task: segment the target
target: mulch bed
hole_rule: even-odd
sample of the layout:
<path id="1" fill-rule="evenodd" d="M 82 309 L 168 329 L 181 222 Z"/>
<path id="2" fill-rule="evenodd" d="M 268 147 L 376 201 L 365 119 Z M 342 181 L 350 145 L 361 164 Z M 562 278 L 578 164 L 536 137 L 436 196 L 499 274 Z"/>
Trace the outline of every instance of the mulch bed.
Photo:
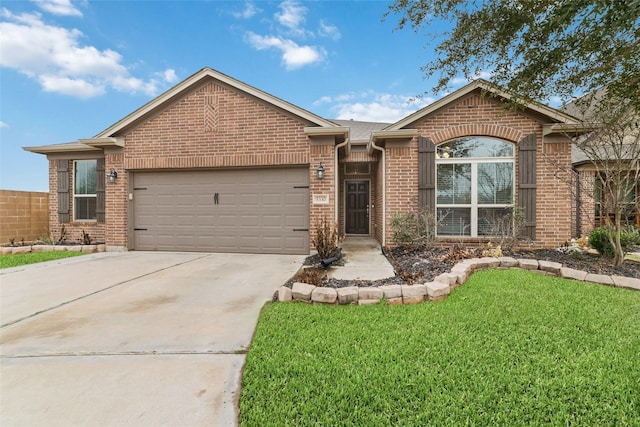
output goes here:
<path id="1" fill-rule="evenodd" d="M 386 253 L 387 258 L 393 266 L 396 273 L 395 277 L 375 281 L 353 280 L 338 280 L 324 277 L 320 283 L 313 283 L 321 286 L 338 288 L 352 286 L 369 287 L 396 284 L 408 284 L 429 282 L 442 273 L 449 272 L 454 265 L 465 258 L 480 257 L 483 249 L 455 246 L 450 248 L 433 247 L 427 248 L 416 248 L 398 247 L 390 249 Z M 612 266 L 610 259 L 592 254 L 551 249 L 537 249 L 535 250 L 517 250 L 503 251 L 503 255 L 518 259 L 522 258 L 551 261 L 560 263 L 565 267 L 571 268 L 597 274 L 616 275 L 636 278 L 640 278 L 640 263 L 626 260 L 621 267 Z M 305 267 L 318 266 L 316 270 L 319 276 L 323 276 L 323 269 L 319 265 L 319 259 L 317 255 L 306 258 Z M 294 276 L 285 285 L 291 287 L 296 280 Z"/>

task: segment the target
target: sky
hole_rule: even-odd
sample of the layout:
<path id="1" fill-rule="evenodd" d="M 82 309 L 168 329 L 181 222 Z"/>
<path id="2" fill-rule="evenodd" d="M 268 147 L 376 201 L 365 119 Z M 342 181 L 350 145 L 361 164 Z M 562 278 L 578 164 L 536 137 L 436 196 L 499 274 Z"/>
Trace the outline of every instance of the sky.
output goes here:
<path id="1" fill-rule="evenodd" d="M 209 67 L 328 119 L 349 119 L 393 123 L 444 95 L 431 93 L 436 78 L 425 79 L 421 67 L 433 58 L 434 42 L 426 33 L 409 29 L 397 30 L 398 15 L 383 19 L 391 1 L 171 1 L 3 0 L 0 6 L 0 189 L 48 192 L 48 167 L 46 156 L 24 151 L 22 147 L 70 142 L 92 137 L 204 67 Z M 453 80 L 452 91 L 468 82 L 461 78 Z"/>

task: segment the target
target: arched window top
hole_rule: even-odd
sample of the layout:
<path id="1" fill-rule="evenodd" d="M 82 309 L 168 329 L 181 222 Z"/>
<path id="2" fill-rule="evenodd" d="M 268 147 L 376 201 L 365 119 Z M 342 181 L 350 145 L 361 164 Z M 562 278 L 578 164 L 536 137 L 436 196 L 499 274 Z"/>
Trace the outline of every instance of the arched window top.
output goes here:
<path id="1" fill-rule="evenodd" d="M 478 158 L 503 158 L 514 157 L 514 146 L 512 143 L 496 138 L 481 136 L 469 136 L 448 141 L 438 145 L 436 148 L 436 159 L 443 159 Z"/>

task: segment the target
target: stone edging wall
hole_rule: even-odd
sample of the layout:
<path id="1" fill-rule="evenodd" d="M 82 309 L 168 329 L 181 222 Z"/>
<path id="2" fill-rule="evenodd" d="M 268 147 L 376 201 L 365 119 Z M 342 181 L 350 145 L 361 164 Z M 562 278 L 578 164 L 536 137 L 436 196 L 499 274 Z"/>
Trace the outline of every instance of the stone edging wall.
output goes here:
<path id="1" fill-rule="evenodd" d="M 1 255 L 18 254 L 35 252 L 54 251 L 71 251 L 89 253 L 102 252 L 106 251 L 106 244 L 98 244 L 96 245 L 41 245 L 19 246 L 13 247 L 9 246 L 0 248 L 1 250 Z"/>
<path id="2" fill-rule="evenodd" d="M 535 271 L 564 278 L 636 290 L 640 290 L 640 279 L 621 276 L 613 276 L 588 273 L 584 271 L 563 267 L 560 263 L 542 260 L 526 259 L 517 259 L 509 257 L 486 257 L 468 259 L 461 261 L 454 266 L 449 273 L 444 273 L 436 277 L 432 282 L 412 285 L 391 285 L 376 287 L 349 287 L 341 288 L 317 287 L 313 285 L 298 282 L 294 283 L 292 289 L 285 286 L 280 287 L 277 292 L 277 300 L 281 302 L 298 301 L 322 304 L 355 304 L 359 305 L 378 304 L 384 297 L 389 305 L 408 304 L 416 304 L 426 301 L 438 301 L 444 299 L 456 288 L 464 284 L 473 272 L 489 268 L 518 268 Z"/>

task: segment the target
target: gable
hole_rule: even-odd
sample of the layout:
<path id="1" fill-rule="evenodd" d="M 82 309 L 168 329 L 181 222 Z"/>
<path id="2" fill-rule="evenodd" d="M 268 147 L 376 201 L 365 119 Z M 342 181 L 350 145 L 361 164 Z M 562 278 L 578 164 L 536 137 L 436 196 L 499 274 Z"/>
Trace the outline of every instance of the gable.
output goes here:
<path id="1" fill-rule="evenodd" d="M 183 99 L 186 95 L 212 80 L 221 86 L 226 87 L 250 97 L 263 102 L 308 122 L 314 126 L 329 127 L 335 127 L 335 124 L 310 112 L 240 81 L 207 67 L 201 70 L 183 81 L 98 134 L 95 138 L 101 138 L 110 137 L 127 133 L 134 126 L 163 110 L 168 106 Z"/>

